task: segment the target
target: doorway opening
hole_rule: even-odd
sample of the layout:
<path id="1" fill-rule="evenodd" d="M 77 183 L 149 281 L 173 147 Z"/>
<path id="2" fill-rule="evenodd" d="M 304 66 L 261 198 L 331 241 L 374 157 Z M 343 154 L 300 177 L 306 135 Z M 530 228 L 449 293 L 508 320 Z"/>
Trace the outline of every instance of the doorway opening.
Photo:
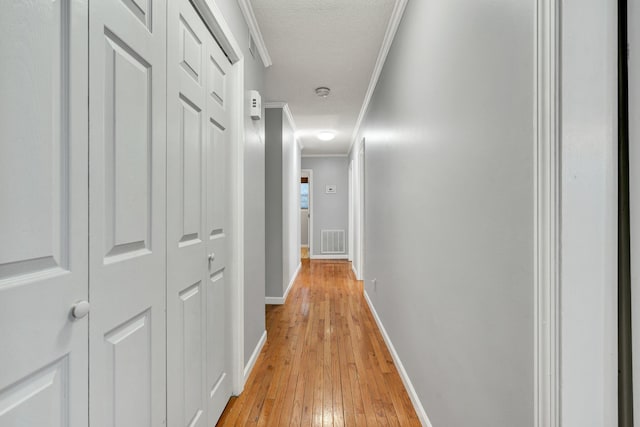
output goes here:
<path id="1" fill-rule="evenodd" d="M 312 170 L 301 170 L 300 191 L 300 210 L 301 240 L 301 259 L 308 259 L 311 257 L 312 239 L 312 218 L 311 214 L 312 206 Z"/>

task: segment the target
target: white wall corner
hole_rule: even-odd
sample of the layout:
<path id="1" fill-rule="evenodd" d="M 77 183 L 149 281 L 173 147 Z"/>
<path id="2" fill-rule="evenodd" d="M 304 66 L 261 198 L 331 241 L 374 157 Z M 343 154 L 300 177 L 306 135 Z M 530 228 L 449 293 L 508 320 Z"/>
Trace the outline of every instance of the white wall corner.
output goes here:
<path id="1" fill-rule="evenodd" d="M 395 365 L 406 389 L 419 419 L 424 427 L 433 427 L 408 375 L 394 346 L 366 290 L 364 290 L 364 297 L 387 346 L 388 349 L 392 356 Z"/>
<path id="2" fill-rule="evenodd" d="M 249 30 L 264 66 L 269 68 L 272 64 L 272 61 L 265 43 L 252 7 L 250 0 L 238 0 L 238 3 L 244 17 Z"/>
<path id="3" fill-rule="evenodd" d="M 352 270 L 356 278 L 356 280 L 362 280 L 359 277 L 359 275 L 356 268 L 354 263 L 353 262 L 352 260 Z"/>
<path id="4" fill-rule="evenodd" d="M 270 305 L 281 305 L 285 304 L 289 293 L 293 286 L 301 270 L 302 265 L 300 261 L 297 267 L 295 272 L 292 276 L 284 293 L 283 297 L 265 297 L 265 304 Z"/>
<path id="5" fill-rule="evenodd" d="M 246 382 L 253 369 L 258 358 L 267 340 L 267 331 L 265 330 L 262 335 L 255 348 L 251 356 L 244 369 L 244 382 Z"/>
<path id="6" fill-rule="evenodd" d="M 409 0 L 396 0 L 386 30 L 370 80 L 360 112 L 355 125 L 351 140 L 351 144 L 347 153 L 350 152 L 356 139 L 370 103 L 385 62 L 394 38 L 401 21 L 405 8 Z"/>
<path id="7" fill-rule="evenodd" d="M 298 132 L 294 118 L 290 109 L 287 102 L 277 101 L 271 101 L 264 104 L 265 108 L 280 108 L 283 110 L 283 114 L 289 122 L 289 123 L 293 130 L 294 134 L 294 139 L 298 145 L 299 149 L 302 150 L 304 149 L 304 144 L 298 136 Z"/>
<path id="8" fill-rule="evenodd" d="M 290 279 L 290 280 L 286 289 L 283 296 L 283 303 L 285 303 L 289 293 L 291 290 L 301 270 L 302 265 L 301 260 L 297 265 L 296 270 Z"/>

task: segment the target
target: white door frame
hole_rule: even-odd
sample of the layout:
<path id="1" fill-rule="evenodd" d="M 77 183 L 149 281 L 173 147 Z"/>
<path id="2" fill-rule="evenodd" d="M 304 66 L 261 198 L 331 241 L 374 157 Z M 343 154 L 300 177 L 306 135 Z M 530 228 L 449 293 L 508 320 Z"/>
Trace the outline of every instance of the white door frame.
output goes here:
<path id="1" fill-rule="evenodd" d="M 233 160 L 230 165 L 231 187 L 232 191 L 231 198 L 232 202 L 231 211 L 231 239 L 232 255 L 229 261 L 229 267 L 231 271 L 231 325 L 232 347 L 231 351 L 232 367 L 232 380 L 233 394 L 238 395 L 242 392 L 245 384 L 244 369 L 244 222 L 244 66 L 244 55 L 221 11 L 213 1 L 207 0 L 190 0 L 203 19 L 206 25 L 229 58 L 232 63 L 232 93 L 229 98 L 233 100 L 230 121 L 233 125 L 231 131 L 232 156 Z"/>
<path id="2" fill-rule="evenodd" d="M 348 228 L 349 226 L 348 235 L 348 260 L 354 263 L 354 249 L 353 251 L 354 243 L 354 191 L 353 160 L 350 159 L 348 169 Z M 353 263 L 352 266 L 353 269 Z"/>
<path id="3" fill-rule="evenodd" d="M 560 313 L 560 184 L 561 180 L 560 157 L 560 73 L 559 46 L 561 42 L 560 21 L 560 5 L 554 0 L 536 0 L 535 39 L 535 67 L 534 142 L 534 251 L 533 255 L 534 279 L 534 427 L 557 427 L 561 426 L 560 413 Z"/>
<path id="4" fill-rule="evenodd" d="M 309 207 L 308 211 L 309 219 L 308 224 L 309 232 L 308 230 L 309 254 L 309 259 L 313 258 L 313 219 L 314 215 L 312 206 L 313 206 L 313 169 L 301 169 L 301 173 L 307 173 L 308 177 L 309 185 Z"/>
<path id="5" fill-rule="evenodd" d="M 362 138 L 358 150 L 356 167 L 357 187 L 356 210 L 358 230 L 359 233 L 357 245 L 358 245 L 357 279 L 364 280 L 365 226 L 365 150 L 365 138 Z"/>

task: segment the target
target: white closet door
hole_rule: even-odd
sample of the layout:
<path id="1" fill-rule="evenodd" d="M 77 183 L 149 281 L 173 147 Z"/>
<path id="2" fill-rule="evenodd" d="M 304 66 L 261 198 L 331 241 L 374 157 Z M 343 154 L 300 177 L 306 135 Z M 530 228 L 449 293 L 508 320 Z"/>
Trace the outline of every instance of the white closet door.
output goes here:
<path id="1" fill-rule="evenodd" d="M 231 394 L 230 361 L 230 340 L 228 312 L 230 294 L 225 284 L 227 243 L 226 223 L 229 192 L 227 187 L 228 141 L 228 107 L 227 103 L 229 63 L 188 0 L 175 0 L 170 3 L 168 22 L 168 164 L 168 194 L 167 198 L 168 252 L 167 336 L 168 342 L 168 420 L 170 426 L 214 426 Z"/>
<path id="2" fill-rule="evenodd" d="M 88 298 L 87 267 L 87 3 L 80 0 L 37 0 L 29 1 L 3 1 L 0 19 L 0 342 L 0 427 L 27 426 L 87 426 L 88 317 L 75 319 L 71 312 L 73 304 Z"/>
<path id="3" fill-rule="evenodd" d="M 90 15 L 90 295 L 93 307 L 90 328 L 90 427 L 112 426 L 125 427 L 164 426 L 166 413 L 166 338 L 165 334 L 166 248 L 166 2 L 162 0 L 100 0 L 91 2 Z"/>

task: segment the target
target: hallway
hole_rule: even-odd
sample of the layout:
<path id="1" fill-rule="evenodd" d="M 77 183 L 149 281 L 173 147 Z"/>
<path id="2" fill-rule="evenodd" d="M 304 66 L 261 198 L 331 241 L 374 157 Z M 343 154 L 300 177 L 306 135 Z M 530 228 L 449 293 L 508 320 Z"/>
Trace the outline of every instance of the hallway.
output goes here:
<path id="1" fill-rule="evenodd" d="M 355 280 L 350 263 L 342 261 L 317 261 L 303 260 L 302 268 L 285 305 L 268 305 L 266 322 L 268 339 L 240 397 L 232 398 L 217 425 L 323 425 L 372 426 L 381 425 L 420 426 L 419 421 L 385 344 L 365 301 L 361 282 Z"/>

